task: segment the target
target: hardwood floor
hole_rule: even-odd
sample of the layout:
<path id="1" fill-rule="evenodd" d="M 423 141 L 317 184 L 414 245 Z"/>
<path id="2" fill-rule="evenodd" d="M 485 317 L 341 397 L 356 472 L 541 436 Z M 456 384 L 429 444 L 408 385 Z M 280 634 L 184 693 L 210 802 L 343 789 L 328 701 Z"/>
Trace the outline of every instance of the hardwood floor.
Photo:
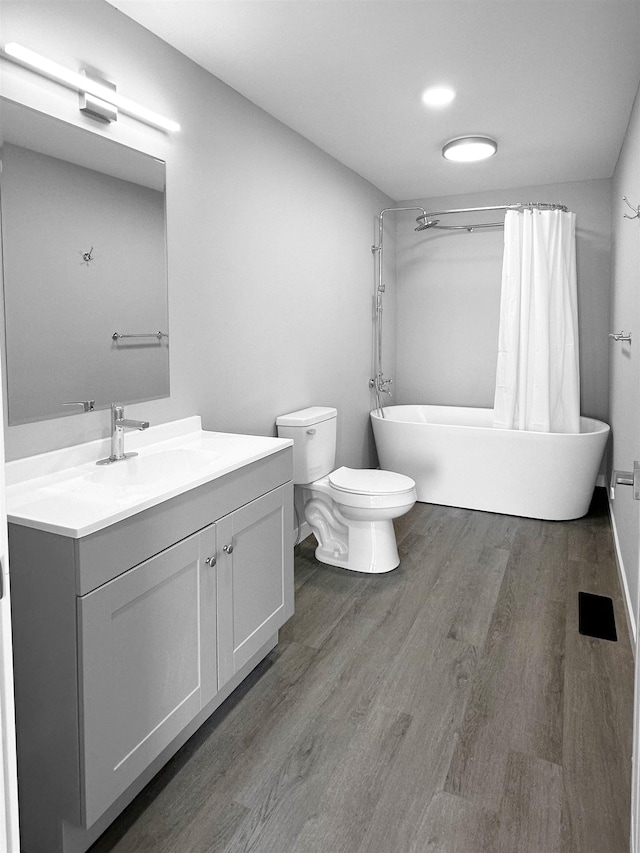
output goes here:
<path id="1" fill-rule="evenodd" d="M 296 549 L 296 614 L 282 630 L 278 646 L 150 784 L 94 846 L 91 853 L 238 853 L 628 853 L 633 684 L 633 660 L 616 572 L 605 500 L 599 494 L 586 518 L 570 523 L 547 522 L 420 504 L 396 524 L 402 564 L 387 576 L 361 576 L 315 562 L 313 536 Z M 588 638 L 578 633 L 578 589 L 613 597 L 619 642 Z"/>

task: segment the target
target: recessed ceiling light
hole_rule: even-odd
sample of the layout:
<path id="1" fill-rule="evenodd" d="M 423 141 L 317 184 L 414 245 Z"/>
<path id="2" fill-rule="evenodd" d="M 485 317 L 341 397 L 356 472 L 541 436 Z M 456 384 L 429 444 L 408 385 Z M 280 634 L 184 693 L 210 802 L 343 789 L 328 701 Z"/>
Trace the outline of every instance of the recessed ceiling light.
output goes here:
<path id="1" fill-rule="evenodd" d="M 445 106 L 452 102 L 456 95 L 456 93 L 452 88 L 445 86 L 432 86 L 425 90 L 422 96 L 423 103 L 430 107 L 440 107 Z"/>
<path id="2" fill-rule="evenodd" d="M 442 149 L 442 154 L 445 159 L 458 162 L 474 162 L 489 158 L 495 154 L 497 150 L 497 142 L 489 137 L 479 136 L 464 136 L 449 141 Z"/>

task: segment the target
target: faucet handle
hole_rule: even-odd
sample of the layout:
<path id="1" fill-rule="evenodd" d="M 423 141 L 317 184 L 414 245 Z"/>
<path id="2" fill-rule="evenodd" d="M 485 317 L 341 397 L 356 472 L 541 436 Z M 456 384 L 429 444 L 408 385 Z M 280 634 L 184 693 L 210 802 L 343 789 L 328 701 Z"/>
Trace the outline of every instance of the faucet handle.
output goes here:
<path id="1" fill-rule="evenodd" d="M 78 405 L 82 406 L 84 412 L 94 411 L 95 405 L 95 400 L 84 400 L 82 401 L 66 401 L 61 405 L 67 406 L 74 405 Z"/>

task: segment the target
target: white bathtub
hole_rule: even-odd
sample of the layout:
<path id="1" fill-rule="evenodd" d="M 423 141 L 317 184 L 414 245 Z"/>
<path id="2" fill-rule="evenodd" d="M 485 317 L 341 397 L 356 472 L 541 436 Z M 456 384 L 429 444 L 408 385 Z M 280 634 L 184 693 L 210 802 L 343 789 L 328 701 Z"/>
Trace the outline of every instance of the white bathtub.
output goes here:
<path id="1" fill-rule="evenodd" d="M 384 408 L 384 418 L 377 409 L 370 413 L 381 468 L 408 475 L 416 481 L 418 501 L 549 520 L 567 520 L 582 517 L 588 510 L 610 428 L 603 421 L 582 417 L 580 434 L 547 433 L 498 429 L 492 427 L 493 409 L 416 405 L 398 405 Z"/>

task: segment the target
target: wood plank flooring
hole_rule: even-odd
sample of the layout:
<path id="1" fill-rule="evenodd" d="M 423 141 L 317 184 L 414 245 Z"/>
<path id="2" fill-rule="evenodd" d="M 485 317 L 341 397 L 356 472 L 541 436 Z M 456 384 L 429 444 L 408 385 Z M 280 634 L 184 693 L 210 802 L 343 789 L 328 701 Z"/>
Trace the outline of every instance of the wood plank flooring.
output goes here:
<path id="1" fill-rule="evenodd" d="M 396 524 L 402 566 L 386 576 L 361 576 L 315 562 L 313 536 L 296 548 L 296 614 L 280 633 L 280 644 L 149 785 L 92 848 L 92 853 L 473 853 L 628 853 L 633 684 L 633 660 L 614 560 L 604 490 L 599 490 L 588 517 L 574 522 L 547 522 L 420 504 Z M 581 636 L 578 631 L 578 589 L 613 597 L 618 643 Z"/>

